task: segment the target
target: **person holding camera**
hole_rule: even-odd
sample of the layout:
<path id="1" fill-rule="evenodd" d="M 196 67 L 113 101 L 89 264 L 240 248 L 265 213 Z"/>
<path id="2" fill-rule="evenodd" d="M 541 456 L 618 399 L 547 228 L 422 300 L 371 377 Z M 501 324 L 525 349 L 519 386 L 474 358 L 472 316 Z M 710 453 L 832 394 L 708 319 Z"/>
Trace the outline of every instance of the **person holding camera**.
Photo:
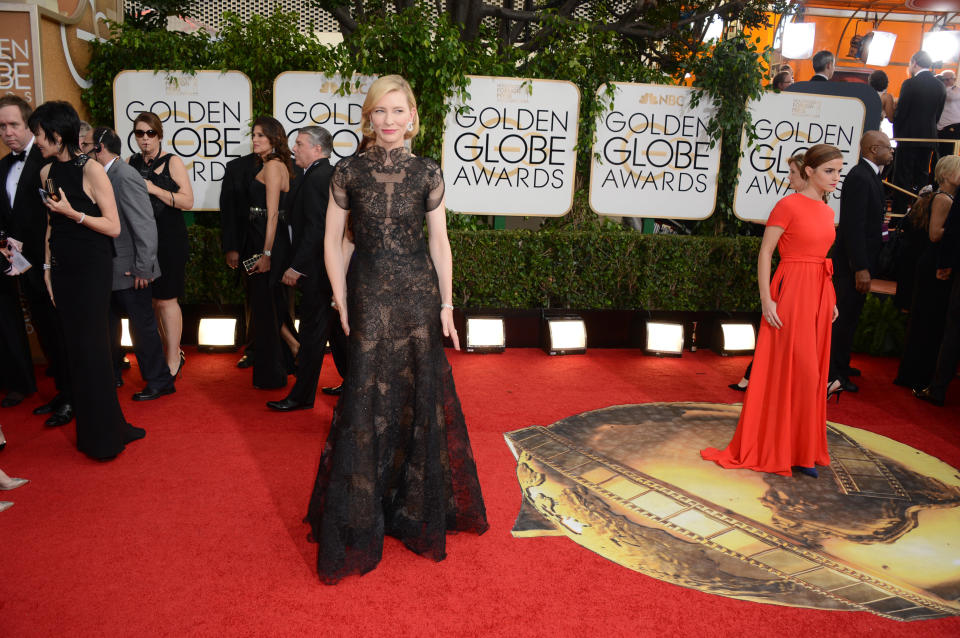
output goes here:
<path id="1" fill-rule="evenodd" d="M 46 249 L 43 270 L 51 300 L 57 307 L 65 340 L 70 377 L 73 381 L 78 448 L 93 459 L 110 460 L 124 450 L 126 444 L 145 436 L 145 431 L 126 422 L 117 398 L 108 332 L 112 271 L 113 247 L 111 239 L 119 235 L 120 225 L 112 186 L 103 167 L 80 153 L 78 145 L 80 120 L 74 108 L 66 102 L 52 101 L 41 105 L 31 114 L 28 123 L 35 136 L 35 143 L 44 157 L 53 160 L 39 173 L 44 187 L 42 196 L 49 211 Z"/>
<path id="2" fill-rule="evenodd" d="M 185 281 L 185 268 L 189 255 L 189 242 L 183 211 L 191 209 L 194 204 L 193 192 L 184 162 L 178 156 L 162 151 L 163 129 L 161 121 L 153 112 L 145 111 L 138 114 L 134 121 L 134 135 L 141 152 L 133 155 L 129 160 L 130 165 L 138 170 L 147 187 L 156 220 L 158 236 L 158 261 L 161 274 L 151 285 L 154 309 L 161 329 L 166 352 L 166 362 L 173 377 L 179 376 L 185 358 L 180 347 L 182 331 L 182 312 L 177 299 L 183 296 Z"/>

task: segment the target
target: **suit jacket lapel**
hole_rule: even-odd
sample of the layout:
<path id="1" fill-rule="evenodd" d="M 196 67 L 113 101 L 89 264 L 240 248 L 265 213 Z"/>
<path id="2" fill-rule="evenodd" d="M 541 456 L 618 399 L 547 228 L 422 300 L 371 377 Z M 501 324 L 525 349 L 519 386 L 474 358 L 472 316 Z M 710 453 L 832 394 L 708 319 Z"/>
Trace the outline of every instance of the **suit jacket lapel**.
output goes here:
<path id="1" fill-rule="evenodd" d="M 27 191 L 28 188 L 40 188 L 39 182 L 35 183 L 27 183 L 32 181 L 30 177 L 39 173 L 39 170 L 42 164 L 42 156 L 35 142 L 24 161 L 24 165 L 17 187 L 15 201 L 23 201 L 21 199 Z"/>

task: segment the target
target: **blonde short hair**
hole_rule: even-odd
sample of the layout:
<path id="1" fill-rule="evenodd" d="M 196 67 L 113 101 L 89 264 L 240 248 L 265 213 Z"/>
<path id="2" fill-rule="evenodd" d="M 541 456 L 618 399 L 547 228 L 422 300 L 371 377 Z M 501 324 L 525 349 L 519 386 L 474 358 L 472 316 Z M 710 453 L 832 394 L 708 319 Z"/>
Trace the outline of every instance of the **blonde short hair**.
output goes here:
<path id="1" fill-rule="evenodd" d="M 934 174 L 935 180 L 938 184 L 942 184 L 948 175 L 953 175 L 960 171 L 960 156 L 956 155 L 949 155 L 941 158 L 936 164 Z"/>
<path id="2" fill-rule="evenodd" d="M 411 139 L 419 133 L 419 114 L 416 110 L 417 106 L 415 97 L 409 84 L 401 75 L 387 75 L 379 78 L 372 83 L 367 93 L 361 112 L 361 134 L 372 142 L 375 138 L 375 133 L 370 123 L 370 114 L 378 102 L 387 94 L 393 91 L 401 91 L 406 97 L 410 108 L 414 113 L 413 128 L 404 132 L 404 139 Z"/>

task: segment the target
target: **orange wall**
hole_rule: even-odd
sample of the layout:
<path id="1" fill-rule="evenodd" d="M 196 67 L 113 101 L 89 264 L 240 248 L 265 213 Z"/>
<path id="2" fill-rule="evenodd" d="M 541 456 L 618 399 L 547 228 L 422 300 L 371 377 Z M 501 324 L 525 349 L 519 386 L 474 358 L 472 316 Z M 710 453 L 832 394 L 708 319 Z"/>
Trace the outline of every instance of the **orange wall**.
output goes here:
<path id="1" fill-rule="evenodd" d="M 919 22 L 898 22 L 886 20 L 874 27 L 873 22 L 856 19 L 850 21 L 846 18 L 807 16 L 804 22 L 813 22 L 817 25 L 814 52 L 825 49 L 832 51 L 837 58 L 837 66 L 870 69 L 882 69 L 887 73 L 890 83 L 888 91 L 895 96 L 899 95 L 900 86 L 907 77 L 906 70 L 910 57 L 921 48 L 923 32 L 929 31 L 929 26 Z M 890 64 L 886 67 L 868 66 L 861 61 L 847 56 L 851 38 L 856 35 L 865 35 L 874 29 L 897 34 Z M 797 81 L 808 80 L 813 76 L 812 62 L 808 60 L 789 60 Z M 764 38 L 764 45 L 772 45 L 772 30 L 765 30 L 757 34 Z M 956 61 L 948 66 L 957 69 Z M 776 54 L 773 63 L 778 62 Z"/>

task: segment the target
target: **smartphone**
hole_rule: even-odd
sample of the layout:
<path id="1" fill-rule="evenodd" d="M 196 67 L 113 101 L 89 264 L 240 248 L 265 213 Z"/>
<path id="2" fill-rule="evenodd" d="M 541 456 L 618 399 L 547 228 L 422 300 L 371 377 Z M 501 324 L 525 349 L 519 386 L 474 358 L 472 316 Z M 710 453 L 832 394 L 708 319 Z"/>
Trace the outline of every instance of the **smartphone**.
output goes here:
<path id="1" fill-rule="evenodd" d="M 49 201 L 51 200 L 51 199 L 47 191 L 42 187 L 41 186 L 38 190 L 42 199 L 45 204 Z"/>
<path id="2" fill-rule="evenodd" d="M 253 274 L 254 269 L 262 254 L 256 254 L 243 261 L 243 265 L 245 270 L 248 274 Z"/>

